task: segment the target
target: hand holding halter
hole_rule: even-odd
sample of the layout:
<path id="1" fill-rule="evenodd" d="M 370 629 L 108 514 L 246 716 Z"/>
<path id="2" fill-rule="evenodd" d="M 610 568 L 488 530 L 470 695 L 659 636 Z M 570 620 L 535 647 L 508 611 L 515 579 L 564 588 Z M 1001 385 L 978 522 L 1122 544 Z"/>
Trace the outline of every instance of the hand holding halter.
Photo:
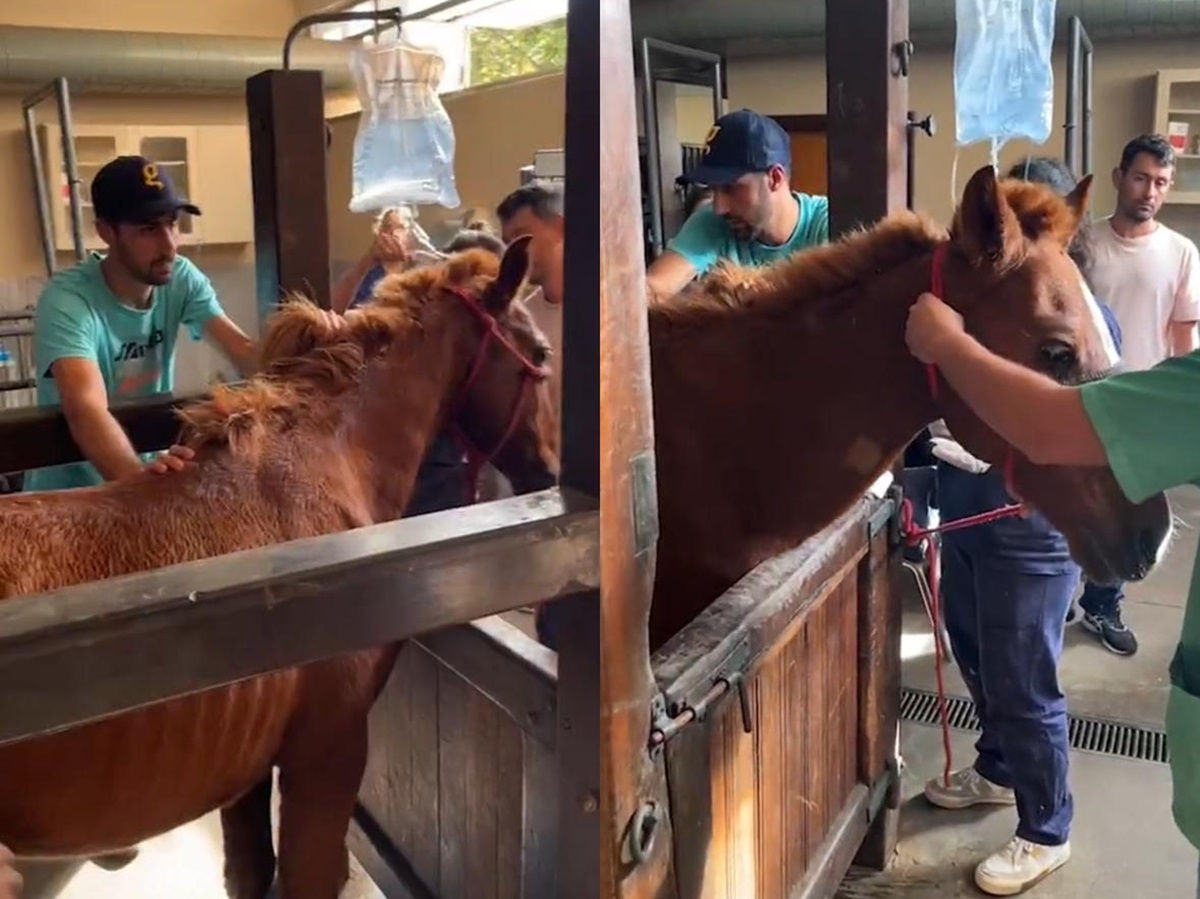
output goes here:
<path id="1" fill-rule="evenodd" d="M 939 544 L 935 538 L 937 534 L 976 526 L 1015 516 L 1026 517 L 1027 513 L 1023 503 L 1014 503 L 986 512 L 946 522 L 931 528 L 920 528 L 916 526 L 913 506 L 910 500 L 904 499 L 900 511 L 901 534 L 908 546 L 927 545 L 929 614 L 934 637 L 936 682 L 944 752 L 943 784 L 948 785 L 952 762 L 948 716 L 942 670 L 943 644 L 941 637 Z M 944 297 L 943 267 L 949 244 L 942 243 L 935 249 L 931 270 L 931 291 L 940 298 Z M 1014 450 L 1008 445 L 1005 455 L 1002 470 L 1006 489 L 1010 496 L 1014 495 L 1013 486 Z M 935 403 L 939 400 L 939 378 L 936 364 L 926 364 L 926 372 L 931 395 Z"/>

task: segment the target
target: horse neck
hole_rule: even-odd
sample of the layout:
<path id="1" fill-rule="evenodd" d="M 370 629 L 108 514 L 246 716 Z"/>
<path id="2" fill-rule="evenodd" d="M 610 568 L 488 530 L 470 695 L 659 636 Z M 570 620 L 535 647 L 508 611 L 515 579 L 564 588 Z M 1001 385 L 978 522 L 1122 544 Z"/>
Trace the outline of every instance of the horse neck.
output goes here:
<path id="1" fill-rule="evenodd" d="M 370 366 L 363 379 L 360 403 L 348 425 L 349 443 L 362 449 L 362 470 L 377 520 L 392 520 L 402 515 L 412 494 L 420 465 L 439 429 L 455 396 L 467 364 L 465 348 L 453 333 L 441 328 L 431 328 L 413 340 L 409 347 L 392 348 L 383 363 Z"/>
<path id="2" fill-rule="evenodd" d="M 875 480 L 934 413 L 922 370 L 905 348 L 904 331 L 907 309 L 928 283 L 927 263 L 912 261 L 887 272 L 833 300 L 799 301 L 793 308 L 765 314 L 752 306 L 697 330 L 692 346 L 680 333 L 655 352 L 656 440 L 660 448 L 659 478 L 668 481 L 662 493 L 663 535 L 678 526 L 679 538 L 722 558 L 719 567 L 726 587 L 759 562 L 802 541 L 844 511 Z"/>

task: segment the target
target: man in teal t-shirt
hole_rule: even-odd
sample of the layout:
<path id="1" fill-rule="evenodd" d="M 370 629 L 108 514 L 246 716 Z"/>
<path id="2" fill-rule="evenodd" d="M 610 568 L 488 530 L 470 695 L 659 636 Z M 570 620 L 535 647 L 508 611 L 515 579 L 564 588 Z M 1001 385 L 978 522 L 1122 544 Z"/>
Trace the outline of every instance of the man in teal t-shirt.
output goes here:
<path id="1" fill-rule="evenodd" d="M 107 255 L 94 254 L 75 267 L 54 274 L 43 289 L 36 310 L 34 341 L 38 405 L 61 407 L 77 444 L 89 461 L 40 469 L 26 473 L 25 491 L 79 487 L 132 476 L 147 468 L 165 470 L 151 455 L 139 456 L 109 409 L 109 402 L 173 391 L 176 341 L 180 327 L 186 327 L 194 339 L 209 338 L 244 375 L 253 371 L 255 348 L 249 337 L 224 314 L 209 280 L 190 260 L 177 255 L 179 211 L 200 215 L 199 208 L 177 195 L 166 171 L 140 155 L 115 158 L 98 172 L 90 187 L 97 231 L 108 247 Z"/>
<path id="2" fill-rule="evenodd" d="M 965 332 L 961 317 L 938 298 L 925 293 L 910 311 L 907 337 L 911 352 L 923 362 L 936 364 L 956 393 L 996 432 L 1024 454 L 1044 464 L 1110 466 L 1124 494 L 1135 503 L 1170 487 L 1200 483 L 1200 351 L 1166 360 L 1151 369 L 1123 373 L 1077 387 L 1059 385 L 1047 377 L 991 353 Z M 1200 566 L 1194 562 L 1181 635 L 1169 672 L 1171 686 L 1165 718 L 1173 782 L 1173 812 L 1178 828 L 1200 850 Z"/>
<path id="3" fill-rule="evenodd" d="M 662 297 L 674 295 L 696 276 L 702 276 L 722 258 L 746 266 L 765 266 L 811 246 L 825 243 L 829 240 L 828 198 L 793 191 L 790 186 L 791 153 L 789 136 L 776 121 L 746 108 L 724 115 L 713 125 L 705 142 L 705 153 L 698 166 L 680 179 L 681 183 L 703 184 L 712 190 L 712 203 L 699 206 L 648 269 L 646 278 L 652 294 Z"/>

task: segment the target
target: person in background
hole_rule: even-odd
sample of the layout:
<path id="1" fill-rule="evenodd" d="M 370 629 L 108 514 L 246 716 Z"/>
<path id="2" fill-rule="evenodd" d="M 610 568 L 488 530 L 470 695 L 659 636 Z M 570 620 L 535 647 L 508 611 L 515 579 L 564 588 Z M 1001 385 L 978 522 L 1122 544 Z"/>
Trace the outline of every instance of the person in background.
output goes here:
<path id="1" fill-rule="evenodd" d="M 506 248 L 505 241 L 481 227 L 473 228 L 468 226 L 457 232 L 443 248 L 443 253 L 452 254 L 475 248 L 487 250 L 502 258 Z"/>
<path id="2" fill-rule="evenodd" d="M 1014 838 L 975 867 L 975 884 L 989 895 L 1015 895 L 1029 888 L 1065 863 L 1070 857 L 1069 835 L 1074 809 L 1069 783 L 1069 749 L 1066 699 L 1058 678 L 1067 612 L 1082 576 L 1065 539 L 1039 512 L 1015 517 L 942 534 L 942 583 L 944 619 L 953 655 L 975 705 L 980 727 L 974 763 L 953 773 L 945 784 L 940 776 L 927 782 L 923 795 L 937 807 L 956 810 L 983 804 L 1016 805 L 1018 822 Z M 940 421 L 931 426 L 931 450 L 936 459 L 936 501 L 943 521 L 956 520 L 1013 504 L 1001 474 L 960 447 Z M 1064 197 L 1076 187 L 1076 179 L 1060 160 L 1039 156 L 1014 165 L 1007 177 L 1043 183 Z M 1082 275 L 1090 269 L 1090 242 L 1081 231 L 1068 251 Z M 1120 347 L 1120 331 L 1110 313 L 1105 317 L 1114 346 Z"/>
<path id="3" fill-rule="evenodd" d="M 37 302 L 33 338 L 38 406 L 61 406 L 72 435 L 87 461 L 32 470 L 25 478 L 24 491 L 72 488 L 181 468 L 191 456 L 191 450 L 175 447 L 161 456 L 139 456 L 108 406 L 113 401 L 173 391 L 176 343 L 180 327 L 186 327 L 194 339 L 208 339 L 243 376 L 251 374 L 257 365 L 255 343 L 225 315 L 209 279 L 187 258 L 178 254 L 180 211 L 200 216 L 200 209 L 177 194 L 166 169 L 141 156 L 120 156 L 101 168 L 90 187 L 97 232 L 108 248 L 105 255 L 94 253 L 82 263 L 51 276 Z"/>
<path id="4" fill-rule="evenodd" d="M 1156 219 L 1173 183 L 1175 153 L 1162 135 L 1142 134 L 1127 143 L 1111 176 L 1117 193 L 1113 214 L 1093 225 L 1094 259 L 1090 276 L 1097 292 L 1112 308 L 1125 336 L 1123 358 L 1126 370 L 1145 370 L 1170 357 L 1185 355 L 1197 348 L 1197 321 L 1200 317 L 1200 260 L 1195 243 Z M 1083 612 L 1083 626 L 1098 637 L 1104 647 L 1118 655 L 1133 655 L 1139 645 L 1132 629 L 1124 622 L 1121 607 L 1123 584 L 1100 585 L 1087 581 L 1079 604 Z"/>
<path id="5" fill-rule="evenodd" d="M 371 226 L 374 236 L 371 244 L 361 257 L 335 281 L 331 289 L 331 307 L 334 312 L 341 313 L 366 301 L 380 280 L 388 273 L 403 270 L 415 247 L 415 240 L 397 208 L 389 208 L 382 211 Z"/>
<path id="6" fill-rule="evenodd" d="M 504 198 L 496 207 L 496 216 L 501 226 L 501 236 L 506 244 L 523 235 L 531 235 L 529 251 L 530 262 L 529 283 L 541 289 L 544 300 L 554 306 L 561 305 L 563 298 L 563 250 L 564 228 L 562 193 L 556 186 L 529 184 L 517 189 Z"/>
<path id="7" fill-rule="evenodd" d="M 711 191 L 711 202 L 700 202 L 662 253 L 647 269 L 647 283 L 651 296 L 671 297 L 723 259 L 745 266 L 764 266 L 808 247 L 829 242 L 828 199 L 791 190 L 791 139 L 781 126 L 771 118 L 744 108 L 720 117 L 709 131 L 702 160 L 693 170 L 677 179 L 678 183 L 703 185 Z"/>

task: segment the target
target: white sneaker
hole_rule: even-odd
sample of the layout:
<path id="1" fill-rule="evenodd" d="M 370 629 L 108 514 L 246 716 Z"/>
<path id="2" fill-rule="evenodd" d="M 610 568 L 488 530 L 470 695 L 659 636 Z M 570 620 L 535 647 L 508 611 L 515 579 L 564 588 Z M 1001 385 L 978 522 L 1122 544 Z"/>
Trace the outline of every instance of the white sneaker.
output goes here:
<path id="1" fill-rule="evenodd" d="M 975 882 L 982 891 L 992 896 L 1007 896 L 1018 895 L 1041 881 L 1068 861 L 1070 857 L 1070 842 L 1057 846 L 1048 846 L 1034 843 L 1015 836 L 1007 845 L 980 863 L 975 870 Z"/>
<path id="2" fill-rule="evenodd" d="M 940 776 L 927 782 L 923 795 L 932 803 L 945 809 L 961 809 L 980 804 L 1015 805 L 1015 795 L 1013 790 L 993 783 L 977 772 L 972 765 L 952 773 L 945 785 Z"/>

